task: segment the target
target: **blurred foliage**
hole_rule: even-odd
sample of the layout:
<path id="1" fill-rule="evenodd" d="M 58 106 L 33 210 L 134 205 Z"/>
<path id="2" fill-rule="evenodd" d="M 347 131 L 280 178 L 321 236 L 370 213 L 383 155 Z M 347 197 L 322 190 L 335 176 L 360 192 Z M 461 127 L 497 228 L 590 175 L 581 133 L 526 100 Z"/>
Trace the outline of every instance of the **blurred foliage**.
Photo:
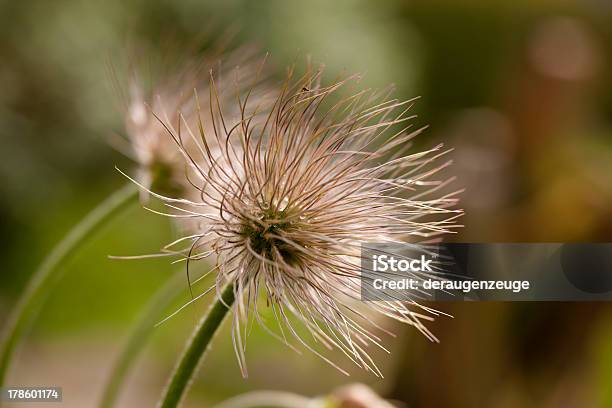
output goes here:
<path id="1" fill-rule="evenodd" d="M 292 1 L 112 0 L 101 2 L 70 0 L 13 2 L 5 0 L 0 3 L 0 235 L 3 266 L 0 276 L 0 317 L 6 312 L 44 254 L 80 217 L 125 180 L 113 168 L 129 169 L 134 165 L 107 145 L 108 135 L 122 132 L 121 103 L 110 74 L 114 65 L 119 75 L 131 55 L 144 53 L 158 65 L 165 50 L 192 52 L 235 30 L 234 43 L 253 42 L 271 53 L 271 63 L 282 74 L 283 67 L 308 55 L 326 64 L 330 76 L 343 70 L 364 73 L 363 86 L 383 87 L 395 82 L 398 97 L 422 96 L 415 108 L 418 125 L 431 124 L 418 143 L 433 144 L 441 140 L 456 150 L 453 171 L 464 187 L 465 229 L 454 239 L 464 241 L 608 241 L 612 239 L 611 173 L 612 133 L 612 6 L 609 1 L 509 1 Z M 393 358 L 382 358 L 388 378 L 380 381 L 355 371 L 356 378 L 369 383 L 385 395 L 424 406 L 470 406 L 475 402 L 491 406 L 604 406 L 612 404 L 612 333 L 608 327 L 611 307 L 606 304 L 588 305 L 440 305 L 457 318 L 434 324 L 432 328 L 442 339 L 442 345 L 431 345 L 401 327 L 399 339 L 391 342 Z M 73 262 L 42 313 L 29 341 L 40 360 L 23 358 L 15 370 L 14 381 L 33 382 L 45 375 L 41 363 L 62 367 L 53 352 L 69 363 L 83 344 L 90 361 L 77 360 L 85 371 L 98 367 L 83 401 L 89 401 L 103 383 L 106 369 L 138 311 L 169 274 L 183 272 L 164 259 L 137 261 L 108 260 L 107 254 L 126 255 L 155 252 L 175 235 L 166 220 L 135 208 L 101 232 Z M 346 380 L 307 351 L 299 356 L 255 328 L 249 346 L 250 379 L 240 379 L 227 331 L 221 334 L 189 400 L 195 405 L 252 389 L 273 388 L 313 395 L 325 393 Z M 153 401 L 197 316 L 207 301 L 162 325 L 134 374 L 134 384 L 123 403 Z M 49 378 L 72 391 L 69 371 Z M 532 364 L 524 366 L 518 356 L 527 355 Z M 449 385 L 461 378 L 463 388 Z M 541 353 L 554 345 L 552 354 Z"/>

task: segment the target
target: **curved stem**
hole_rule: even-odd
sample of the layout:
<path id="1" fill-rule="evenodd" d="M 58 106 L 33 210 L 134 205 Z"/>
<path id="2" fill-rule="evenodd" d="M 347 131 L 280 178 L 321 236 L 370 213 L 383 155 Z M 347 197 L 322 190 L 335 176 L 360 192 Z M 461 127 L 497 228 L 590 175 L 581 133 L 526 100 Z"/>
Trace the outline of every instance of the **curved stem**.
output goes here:
<path id="1" fill-rule="evenodd" d="M 242 408 L 265 407 L 292 408 L 305 408 L 312 407 L 314 400 L 294 393 L 279 391 L 267 391 L 263 390 L 246 393 L 229 399 L 219 404 L 214 406 L 214 408 Z"/>
<path id="2" fill-rule="evenodd" d="M 173 301 L 183 292 L 184 286 L 184 276 L 181 274 L 175 274 L 169 281 L 165 283 L 153 297 L 137 320 L 135 325 L 132 329 L 115 363 L 111 372 L 100 403 L 100 408 L 109 408 L 114 406 L 122 386 L 136 358 L 143 349 L 143 346 L 154 331 L 155 325 L 159 320 L 160 316 L 169 304 Z"/>
<path id="3" fill-rule="evenodd" d="M 34 273 L 21 297 L 7 320 L 0 343 L 0 385 L 3 385 L 13 353 L 20 339 L 28 325 L 34 318 L 46 296 L 50 292 L 53 285 L 61 276 L 62 266 L 87 240 L 98 228 L 130 204 L 138 199 L 138 188 L 130 183 L 109 197 L 93 210 L 66 235 L 53 249 Z"/>
<path id="4" fill-rule="evenodd" d="M 182 399 L 191 380 L 195 373 L 197 367 L 208 347 L 212 338 L 220 326 L 229 309 L 234 301 L 233 285 L 230 284 L 224 289 L 220 299 L 216 299 L 205 316 L 199 321 L 174 371 L 158 405 L 161 408 L 176 408 Z"/>

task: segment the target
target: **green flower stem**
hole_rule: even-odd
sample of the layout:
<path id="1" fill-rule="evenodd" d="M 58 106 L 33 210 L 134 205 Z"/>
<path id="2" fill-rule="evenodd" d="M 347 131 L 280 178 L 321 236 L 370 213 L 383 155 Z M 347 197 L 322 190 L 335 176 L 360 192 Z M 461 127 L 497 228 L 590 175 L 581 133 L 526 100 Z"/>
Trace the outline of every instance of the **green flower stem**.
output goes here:
<path id="1" fill-rule="evenodd" d="M 110 408 L 114 406 L 122 386 L 128 374 L 130 369 L 152 333 L 154 332 L 155 325 L 159 320 L 161 315 L 164 311 L 185 289 L 185 279 L 183 274 L 175 274 L 172 278 L 162 286 L 145 308 L 133 327 L 114 365 L 100 403 L 100 408 Z"/>
<path id="2" fill-rule="evenodd" d="M 7 320 L 0 343 L 0 385 L 4 384 L 6 374 L 16 347 L 25 330 L 32 321 L 49 293 L 54 283 L 58 281 L 63 270 L 62 265 L 69 260 L 96 230 L 123 210 L 130 204 L 138 200 L 138 189 L 131 182 L 109 197 L 93 210 L 66 235 L 49 254 L 34 273 L 21 297 Z"/>
<path id="3" fill-rule="evenodd" d="M 161 408 L 172 408 L 177 407 L 183 397 L 200 361 L 207 349 L 214 335 L 220 326 L 229 309 L 234 301 L 233 285 L 230 284 L 224 289 L 220 299 L 216 299 L 205 316 L 199 321 L 174 371 L 158 405 Z"/>

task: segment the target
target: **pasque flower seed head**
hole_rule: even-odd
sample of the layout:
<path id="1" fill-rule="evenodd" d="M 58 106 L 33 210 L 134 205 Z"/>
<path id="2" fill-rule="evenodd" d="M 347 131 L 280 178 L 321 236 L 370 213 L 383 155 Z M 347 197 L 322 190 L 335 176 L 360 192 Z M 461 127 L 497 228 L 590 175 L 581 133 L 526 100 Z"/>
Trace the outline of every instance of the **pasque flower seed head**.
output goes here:
<path id="1" fill-rule="evenodd" d="M 238 92 L 232 101 L 234 118 L 224 113 L 233 110 L 219 95 L 221 91 L 212 74 L 206 112 L 196 96 L 196 114 L 192 117 L 181 115 L 175 123 L 165 122 L 165 127 L 179 146 L 190 139 L 198 149 L 181 149 L 185 160 L 191 168 L 190 186 L 198 192 L 187 198 L 175 198 L 158 195 L 173 211 L 172 216 L 192 219 L 193 233 L 171 244 L 186 260 L 215 259 L 216 285 L 196 297 L 231 283 L 235 294 L 232 335 L 241 370 L 246 375 L 245 353 L 248 321 L 255 321 L 291 347 L 298 344 L 311 350 L 342 371 L 300 334 L 295 324 L 303 324 L 316 343 L 339 350 L 356 364 L 377 375 L 382 375 L 366 349 L 371 345 L 383 348 L 377 333 L 383 331 L 369 315 L 373 311 L 414 326 L 431 340 L 436 339 L 423 324 L 437 312 L 418 303 L 387 300 L 360 302 L 360 244 L 366 242 L 417 242 L 452 231 L 462 211 L 453 209 L 457 193 L 441 193 L 448 180 L 436 180 L 447 163 L 439 160 L 447 151 L 439 147 L 412 153 L 411 139 L 422 130 L 410 131 L 408 111 L 413 102 L 389 99 L 390 92 L 356 91 L 349 96 L 339 97 L 340 91 L 358 83 L 358 77 L 348 77 L 325 86 L 321 84 L 322 70 L 309 69 L 299 77 L 292 68 L 271 103 L 263 103 L 249 92 Z M 263 306 L 277 319 L 272 327 L 262 314 Z"/>
<path id="2" fill-rule="evenodd" d="M 157 79 L 147 86 L 142 74 L 143 69 L 134 69 L 129 78 L 124 112 L 125 128 L 127 142 L 115 139 L 115 145 L 138 164 L 137 177 L 140 183 L 149 189 L 173 197 L 189 192 L 186 166 L 181 150 L 168 134 L 165 123 L 176 123 L 181 116 L 186 122 L 195 123 L 197 114 L 194 93 L 209 94 L 209 71 L 219 74 L 222 70 L 222 65 L 236 68 L 228 71 L 230 76 L 257 78 L 259 82 L 253 85 L 249 80 L 249 86 L 259 89 L 263 82 L 260 63 L 255 57 L 255 47 L 243 47 L 232 51 L 211 52 L 199 58 L 179 62 L 166 69 L 167 73 L 154 75 Z M 219 94 L 220 99 L 229 103 L 233 98 L 233 89 L 228 89 Z M 192 154 L 197 147 L 189 140 L 183 140 L 181 147 Z"/>

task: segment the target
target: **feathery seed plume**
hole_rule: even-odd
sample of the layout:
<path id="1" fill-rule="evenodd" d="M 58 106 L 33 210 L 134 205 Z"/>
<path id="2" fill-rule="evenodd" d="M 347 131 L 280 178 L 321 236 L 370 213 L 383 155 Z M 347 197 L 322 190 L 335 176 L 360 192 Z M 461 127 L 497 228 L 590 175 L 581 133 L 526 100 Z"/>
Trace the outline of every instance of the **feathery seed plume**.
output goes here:
<path id="1" fill-rule="evenodd" d="M 349 77 L 325 86 L 321 82 L 322 71 L 310 69 L 299 78 L 292 67 L 272 104 L 261 104 L 248 92 L 236 92 L 232 102 L 220 98 L 220 88 L 211 72 L 208 102 L 202 106 L 196 95 L 194 115 L 182 115 L 174 122 L 164 122 L 165 127 L 180 147 L 194 177 L 189 182 L 198 194 L 177 198 L 158 195 L 173 212 L 170 216 L 194 220 L 192 234 L 170 244 L 187 261 L 215 259 L 216 285 L 196 296 L 195 300 L 215 289 L 219 295 L 225 285 L 232 283 L 236 301 L 233 307 L 232 337 L 241 370 L 246 377 L 245 353 L 248 323 L 254 321 L 292 348 L 295 342 L 312 351 L 342 372 L 346 372 L 312 346 L 295 326 L 298 322 L 307 328 L 314 340 L 330 349 L 336 348 L 356 364 L 378 376 L 383 376 L 366 349 L 370 344 L 385 349 L 376 332 L 386 331 L 369 317 L 371 312 L 377 312 L 415 327 L 431 340 L 436 339 L 422 322 L 431 320 L 438 312 L 418 303 L 387 300 L 360 303 L 360 244 L 366 242 L 417 242 L 451 232 L 462 211 L 453 209 L 457 193 L 440 193 L 449 180 L 437 180 L 439 172 L 450 163 L 438 161 L 448 152 L 440 146 L 424 151 L 410 153 L 411 141 L 422 129 L 411 131 L 408 112 L 413 102 L 389 99 L 390 92 L 358 91 L 350 96 L 333 99 L 341 90 L 356 82 L 357 77 Z M 275 317 L 277 327 L 271 327 L 262 315 L 260 297 Z M 240 113 L 238 118 L 225 116 L 230 104 Z M 196 149 L 184 149 L 182 141 L 192 140 Z"/>

